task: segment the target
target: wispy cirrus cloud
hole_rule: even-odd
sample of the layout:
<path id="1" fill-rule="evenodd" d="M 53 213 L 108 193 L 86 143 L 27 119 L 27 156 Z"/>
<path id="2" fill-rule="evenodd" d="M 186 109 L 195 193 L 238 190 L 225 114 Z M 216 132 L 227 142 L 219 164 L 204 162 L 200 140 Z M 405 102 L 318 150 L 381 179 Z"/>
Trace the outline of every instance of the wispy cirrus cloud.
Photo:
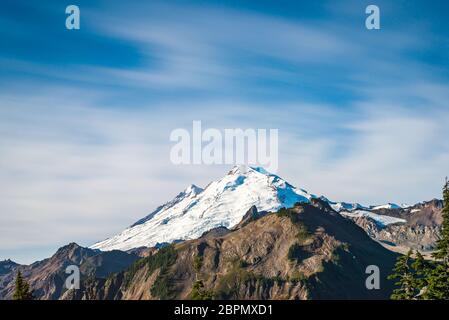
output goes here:
<path id="1" fill-rule="evenodd" d="M 228 6 L 212 3 L 200 7 L 192 3 L 162 2 L 140 3 L 134 7 L 117 2 L 82 3 L 82 33 L 74 34 L 60 29 L 59 10 L 45 4 L 36 11 L 47 18 L 36 34 L 30 26 L 35 19 L 0 19 L 0 25 L 21 22 L 13 33 L 2 27 L 0 33 L 15 41 L 0 54 L 0 213 L 0 257 L 12 257 L 27 262 L 50 254 L 60 245 L 73 241 L 86 245 L 115 233 L 144 215 L 191 183 L 203 186 L 229 169 L 223 166 L 175 166 L 169 162 L 169 132 L 178 127 L 189 129 L 193 120 L 201 120 L 205 127 L 223 128 L 280 128 L 279 174 L 295 185 L 336 200 L 357 201 L 367 204 L 386 202 L 415 202 L 439 196 L 441 181 L 449 170 L 448 122 L 449 118 L 448 94 L 449 80 L 447 59 L 437 54 L 448 42 L 447 30 L 434 31 L 441 18 L 438 12 L 428 12 L 433 19 L 410 26 L 408 13 L 398 4 L 384 7 L 383 29 L 377 34 L 364 30 L 362 4 L 357 2 L 336 6 L 321 5 L 310 12 L 287 13 L 276 5 L 269 9 Z M 40 6 L 32 2 L 17 3 L 23 6 Z M 17 44 L 22 40 L 31 45 L 27 48 Z M 37 36 L 40 46 L 32 46 Z M 387 18 L 398 14 L 393 23 Z M 20 17 L 22 10 L 10 13 Z"/>

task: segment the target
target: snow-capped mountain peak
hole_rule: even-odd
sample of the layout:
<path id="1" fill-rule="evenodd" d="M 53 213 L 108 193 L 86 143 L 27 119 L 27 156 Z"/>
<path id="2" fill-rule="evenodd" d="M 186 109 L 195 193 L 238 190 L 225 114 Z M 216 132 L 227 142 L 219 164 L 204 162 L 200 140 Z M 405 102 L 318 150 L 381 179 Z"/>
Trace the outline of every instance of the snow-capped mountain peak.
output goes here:
<path id="1" fill-rule="evenodd" d="M 187 199 L 191 199 L 195 197 L 203 191 L 203 189 L 196 186 L 197 185 L 191 184 L 174 198 L 174 199 L 160 206 L 154 211 L 150 213 L 150 214 L 139 220 L 129 227 L 131 228 L 138 225 L 142 224 L 150 220 L 156 215 L 161 212 L 170 208 Z"/>
<path id="2" fill-rule="evenodd" d="M 258 211 L 274 212 L 283 207 L 289 208 L 294 206 L 296 202 L 308 202 L 312 199 L 317 197 L 303 189 L 297 188 L 278 176 L 270 173 L 259 167 L 235 166 L 223 177 L 210 183 L 203 189 L 192 184 L 170 201 L 164 204 L 117 235 L 95 244 L 90 248 L 104 250 L 127 250 L 143 246 L 150 247 L 162 243 L 168 243 L 180 240 L 186 240 L 198 238 L 205 232 L 218 227 L 232 228 L 238 224 L 249 209 L 255 206 Z M 322 196 L 319 198 L 329 203 L 335 211 L 339 212 L 344 216 L 362 215 L 367 216 L 383 224 L 403 222 L 398 219 L 393 221 L 369 211 L 382 208 L 395 208 L 397 205 L 390 204 L 374 207 L 366 207 L 356 203 L 334 202 Z"/>
<path id="3" fill-rule="evenodd" d="M 328 202 L 328 203 L 332 208 L 334 210 L 338 212 L 347 211 L 352 211 L 361 209 L 364 210 L 368 210 L 370 209 L 358 203 L 337 202 L 332 201 L 323 196 L 318 197 L 323 201 Z"/>
<path id="4" fill-rule="evenodd" d="M 388 203 L 386 204 L 374 206 L 370 206 L 371 211 L 372 210 L 387 209 L 404 209 L 410 206 L 406 204 L 397 205 L 399 204 L 392 203 Z"/>
<path id="5" fill-rule="evenodd" d="M 183 193 L 187 196 L 194 195 L 196 195 L 204 191 L 200 188 L 193 184 L 192 184 L 186 188 L 182 193 Z"/>
<path id="6" fill-rule="evenodd" d="M 282 207 L 291 207 L 297 202 L 307 202 L 315 196 L 304 190 L 296 188 L 278 176 L 267 172 L 264 168 L 241 166 L 235 166 L 221 179 L 211 182 L 204 190 L 193 185 L 189 186 L 172 200 L 166 203 L 116 236 L 94 244 L 92 248 L 104 250 L 126 250 L 143 246 L 152 246 L 159 243 L 198 238 L 206 231 L 221 226 L 231 228 L 238 224 L 248 209 L 254 206 L 260 211 L 276 211 Z"/>

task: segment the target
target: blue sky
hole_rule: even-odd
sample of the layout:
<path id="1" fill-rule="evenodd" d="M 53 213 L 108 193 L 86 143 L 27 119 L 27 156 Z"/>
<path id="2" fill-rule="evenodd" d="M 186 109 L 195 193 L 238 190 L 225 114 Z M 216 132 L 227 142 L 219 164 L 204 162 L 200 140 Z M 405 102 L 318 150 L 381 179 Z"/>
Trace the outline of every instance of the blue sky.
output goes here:
<path id="1" fill-rule="evenodd" d="M 21 262 L 29 262 L 49 256 L 60 246 L 73 241 L 85 246 L 112 235 L 129 225 L 192 183 L 202 186 L 224 174 L 227 166 L 175 166 L 169 162 L 169 133 L 176 128 L 191 128 L 192 120 L 201 120 L 204 127 L 225 128 L 279 128 L 279 175 L 295 185 L 332 199 L 372 204 L 389 202 L 412 203 L 440 196 L 442 182 L 449 169 L 449 30 L 447 1 L 191 1 L 6 1 L 1 2 L 0 26 L 0 259 L 12 258 Z M 381 11 L 381 30 L 368 31 L 365 27 L 365 9 L 368 4 L 377 4 Z M 81 30 L 69 31 L 65 28 L 65 6 L 77 4 L 81 11 Z"/>

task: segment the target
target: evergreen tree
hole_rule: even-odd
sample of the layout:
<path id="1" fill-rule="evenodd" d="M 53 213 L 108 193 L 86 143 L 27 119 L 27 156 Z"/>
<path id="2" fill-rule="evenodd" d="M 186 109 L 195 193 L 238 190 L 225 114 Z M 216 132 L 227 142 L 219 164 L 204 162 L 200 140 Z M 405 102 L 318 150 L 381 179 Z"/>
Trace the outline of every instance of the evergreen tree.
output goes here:
<path id="1" fill-rule="evenodd" d="M 416 285 L 414 277 L 410 265 L 410 261 L 412 253 L 412 250 L 410 250 L 406 255 L 402 255 L 396 259 L 397 261 L 393 270 L 394 273 L 387 278 L 390 279 L 397 280 L 396 284 L 399 288 L 395 289 L 391 295 L 391 299 L 398 300 L 409 300 L 413 299 L 418 292 L 415 286 Z"/>
<path id="2" fill-rule="evenodd" d="M 398 258 L 394 269 L 394 273 L 388 279 L 399 279 L 395 284 L 400 288 L 394 290 L 391 299 L 426 299 L 449 300 L 449 183 L 447 177 L 443 189 L 443 206 L 442 215 L 443 219 L 441 237 L 436 244 L 436 248 L 432 255 L 435 261 L 426 261 L 422 255 L 417 251 L 415 260 L 409 267 L 409 261 L 413 251 L 409 251 L 407 255 Z"/>
<path id="3" fill-rule="evenodd" d="M 447 266 L 449 266 L 449 181 L 447 179 L 443 188 L 443 206 L 442 215 L 443 219 L 441 237 L 437 242 L 435 251 L 433 253 L 434 258 L 442 261 Z"/>
<path id="4" fill-rule="evenodd" d="M 422 299 L 426 299 L 427 297 L 426 295 L 428 283 L 428 279 L 431 268 L 430 264 L 424 258 L 421 253 L 417 249 L 415 260 L 411 266 L 413 270 L 414 274 L 414 287 L 419 291 L 419 295 L 415 298 Z"/>
<path id="5" fill-rule="evenodd" d="M 427 299 L 445 300 L 449 300 L 449 272 L 447 266 L 440 262 L 436 262 L 434 267 L 429 270 L 428 275 L 426 279 L 427 283 L 426 292 L 424 296 Z"/>
<path id="6" fill-rule="evenodd" d="M 16 300 L 32 300 L 33 298 L 32 291 L 31 293 L 29 285 L 23 277 L 20 271 L 19 270 L 16 277 L 15 286 L 15 290 L 13 295 L 13 299 Z"/>
<path id="7" fill-rule="evenodd" d="M 428 272 L 427 283 L 428 281 L 426 297 L 430 299 L 442 299 L 449 300 L 449 183 L 447 177 L 443 189 L 443 206 L 442 215 L 443 219 L 441 237 L 437 242 L 435 251 L 433 252 L 433 256 L 437 261 L 434 262 L 434 267 Z"/>

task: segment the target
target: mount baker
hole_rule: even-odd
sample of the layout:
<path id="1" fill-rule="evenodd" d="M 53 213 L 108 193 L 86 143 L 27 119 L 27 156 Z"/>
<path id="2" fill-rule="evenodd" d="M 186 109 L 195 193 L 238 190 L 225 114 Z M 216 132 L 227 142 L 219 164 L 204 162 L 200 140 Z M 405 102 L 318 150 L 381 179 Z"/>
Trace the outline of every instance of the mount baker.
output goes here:
<path id="1" fill-rule="evenodd" d="M 117 235 L 92 245 L 91 249 L 99 249 L 103 251 L 120 250 L 124 251 L 140 247 L 151 247 L 183 240 L 196 239 L 209 230 L 219 227 L 233 228 L 240 222 L 247 211 L 254 206 L 260 212 L 277 212 L 281 207 L 290 208 L 296 203 L 307 203 L 317 196 L 295 187 L 276 175 L 270 173 L 259 167 L 236 166 L 222 178 L 207 185 L 204 189 L 191 185 L 173 199 L 158 208 Z M 368 216 L 379 224 L 384 225 L 405 222 L 404 219 L 388 216 L 382 216 L 370 211 L 379 207 L 364 207 L 356 203 L 333 202 L 324 197 L 319 198 L 325 201 L 336 211 L 340 212 L 348 217 L 361 216 Z M 399 205 L 389 204 L 380 208 L 394 207 L 399 209 Z"/>

